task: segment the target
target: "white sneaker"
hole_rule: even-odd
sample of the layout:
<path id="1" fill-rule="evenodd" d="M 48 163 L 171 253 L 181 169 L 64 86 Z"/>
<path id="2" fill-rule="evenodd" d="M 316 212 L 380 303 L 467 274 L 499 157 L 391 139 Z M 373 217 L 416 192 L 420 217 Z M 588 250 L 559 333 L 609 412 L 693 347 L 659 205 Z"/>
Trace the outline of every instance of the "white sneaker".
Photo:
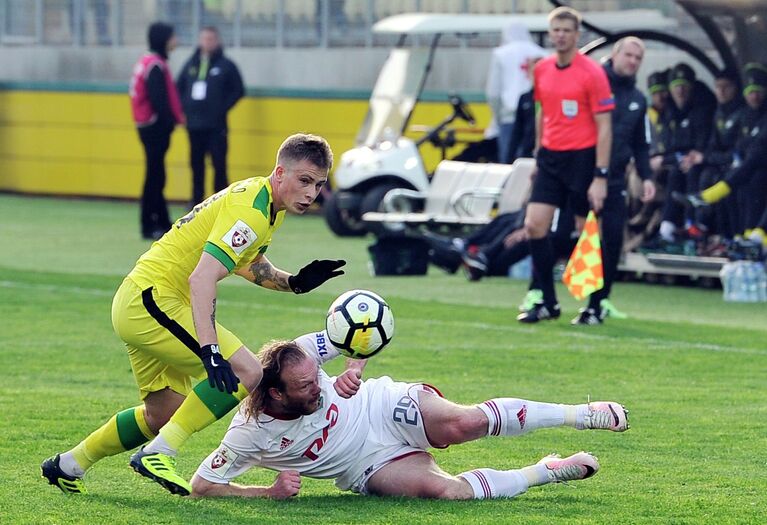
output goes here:
<path id="1" fill-rule="evenodd" d="M 580 452 L 563 459 L 557 454 L 552 454 L 541 459 L 538 463 L 545 465 L 548 470 L 549 481 L 555 483 L 586 479 L 597 473 L 600 467 L 597 458 L 590 453 L 584 452 Z"/>
<path id="2" fill-rule="evenodd" d="M 622 432 L 628 430 L 630 427 L 628 420 L 628 412 L 623 405 L 616 402 L 611 402 L 590 402 L 588 405 L 588 412 L 584 415 L 583 426 L 584 429 L 601 429 L 610 430 L 616 432 Z"/>

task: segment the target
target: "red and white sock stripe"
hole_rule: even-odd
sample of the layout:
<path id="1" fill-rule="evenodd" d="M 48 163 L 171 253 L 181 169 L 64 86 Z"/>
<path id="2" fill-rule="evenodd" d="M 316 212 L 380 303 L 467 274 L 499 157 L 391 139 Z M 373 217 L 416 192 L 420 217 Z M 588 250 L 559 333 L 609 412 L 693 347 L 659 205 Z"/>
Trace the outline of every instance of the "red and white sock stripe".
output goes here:
<path id="1" fill-rule="evenodd" d="M 493 497 L 493 492 L 489 480 L 481 470 L 473 470 L 460 475 L 469 482 L 474 491 L 476 499 L 489 499 Z M 470 479 L 469 475 L 474 476 Z"/>
<path id="2" fill-rule="evenodd" d="M 483 403 L 487 408 L 485 412 L 488 417 L 489 421 L 488 435 L 499 436 L 501 432 L 502 425 L 501 416 L 501 412 L 496 403 L 492 400 L 488 400 Z"/>

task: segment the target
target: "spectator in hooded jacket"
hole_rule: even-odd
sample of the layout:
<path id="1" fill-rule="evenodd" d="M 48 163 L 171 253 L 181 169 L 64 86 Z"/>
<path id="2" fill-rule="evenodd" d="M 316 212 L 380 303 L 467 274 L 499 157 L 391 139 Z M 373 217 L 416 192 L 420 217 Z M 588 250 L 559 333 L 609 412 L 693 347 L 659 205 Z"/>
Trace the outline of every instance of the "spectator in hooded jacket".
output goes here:
<path id="1" fill-rule="evenodd" d="M 513 22 L 505 28 L 502 38 L 502 45 L 493 50 L 486 88 L 486 97 L 499 127 L 497 140 L 498 146 L 498 161 L 502 163 L 508 163 L 512 154 L 510 148 L 517 107 L 522 94 L 531 89 L 531 81 L 528 75 L 527 70 L 530 59 L 541 58 L 546 55 L 545 51 L 533 42 L 528 30 L 522 23 Z"/>
<path id="2" fill-rule="evenodd" d="M 145 153 L 146 171 L 141 203 L 141 234 L 146 239 L 158 240 L 170 228 L 171 223 L 165 198 L 163 193 L 166 179 L 165 156 L 170 145 L 170 136 L 176 124 L 185 122 L 178 94 L 167 63 L 168 55 L 176 46 L 177 40 L 172 26 L 162 22 L 155 22 L 148 29 L 149 52 L 143 55 L 134 67 L 129 91 L 133 116 Z"/>
<path id="3" fill-rule="evenodd" d="M 190 146 L 190 161 L 193 185 L 191 207 L 205 199 L 205 158 L 209 153 L 214 169 L 214 191 L 218 192 L 228 186 L 227 166 L 228 136 L 227 114 L 244 94 L 243 80 L 236 65 L 224 55 L 218 31 L 215 27 L 205 27 L 200 31 L 198 47 L 183 67 L 177 79 L 177 85 L 186 117 Z"/>

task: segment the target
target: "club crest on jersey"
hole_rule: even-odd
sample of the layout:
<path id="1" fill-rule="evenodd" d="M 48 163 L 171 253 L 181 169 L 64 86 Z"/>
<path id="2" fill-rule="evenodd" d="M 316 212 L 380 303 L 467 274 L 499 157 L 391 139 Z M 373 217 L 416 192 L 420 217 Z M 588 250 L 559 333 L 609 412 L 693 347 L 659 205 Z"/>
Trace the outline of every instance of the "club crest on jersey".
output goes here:
<path id="1" fill-rule="evenodd" d="M 237 459 L 238 455 L 222 445 L 216 452 L 211 460 L 210 465 L 212 469 L 217 470 L 222 469 L 219 473 L 223 476 L 229 469 L 234 461 Z"/>
<path id="2" fill-rule="evenodd" d="M 233 227 L 222 237 L 222 240 L 233 250 L 235 254 L 240 255 L 245 249 L 256 241 L 258 237 L 256 233 L 246 223 L 241 220 L 237 220 Z"/>

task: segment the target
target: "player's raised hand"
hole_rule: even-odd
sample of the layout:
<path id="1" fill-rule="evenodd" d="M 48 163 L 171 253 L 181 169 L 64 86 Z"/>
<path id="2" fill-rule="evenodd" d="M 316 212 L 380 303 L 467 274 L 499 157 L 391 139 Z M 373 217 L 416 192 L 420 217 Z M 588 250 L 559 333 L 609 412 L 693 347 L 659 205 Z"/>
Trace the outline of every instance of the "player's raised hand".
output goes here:
<path id="1" fill-rule="evenodd" d="M 270 498 L 280 500 L 289 498 L 295 496 L 299 493 L 301 485 L 301 478 L 299 472 L 292 470 L 287 470 L 279 473 L 276 478 L 274 483 L 268 490 L 268 494 Z"/>
<path id="2" fill-rule="evenodd" d="M 334 388 L 341 398 L 349 398 L 356 394 L 358 391 L 362 382 L 361 379 L 361 371 L 357 369 L 347 369 L 335 379 Z"/>
<path id="3" fill-rule="evenodd" d="M 288 284 L 293 292 L 297 294 L 307 293 L 332 278 L 344 274 L 344 271 L 338 269 L 346 264 L 346 260 L 315 260 L 301 268 L 297 274 L 288 277 Z"/>

